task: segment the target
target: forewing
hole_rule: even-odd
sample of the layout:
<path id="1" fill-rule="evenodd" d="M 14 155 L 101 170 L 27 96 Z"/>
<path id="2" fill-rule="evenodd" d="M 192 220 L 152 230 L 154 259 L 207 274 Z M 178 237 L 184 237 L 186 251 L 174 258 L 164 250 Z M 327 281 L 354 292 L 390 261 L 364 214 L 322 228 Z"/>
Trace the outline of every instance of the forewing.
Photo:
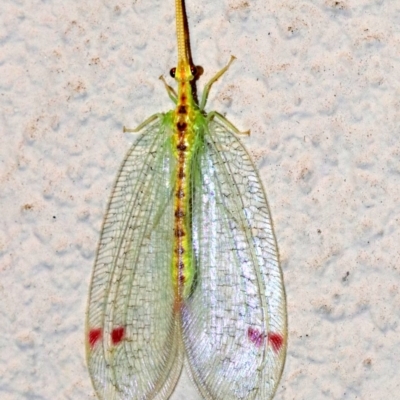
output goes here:
<path id="1" fill-rule="evenodd" d="M 259 177 L 246 150 L 225 125 L 214 120 L 205 129 L 204 145 L 193 162 L 194 177 L 192 207 L 193 242 L 196 270 L 196 278 L 191 297 L 187 300 L 183 312 L 183 333 L 190 371 L 204 398 L 216 400 L 235 399 L 270 399 L 275 392 L 283 366 L 286 348 L 286 312 L 285 297 L 277 250 L 267 203 Z"/>
<path id="2" fill-rule="evenodd" d="M 87 354 L 89 369 L 96 392 L 101 399 L 146 399 L 163 398 L 173 389 L 182 367 L 182 354 L 179 325 L 173 311 L 173 293 L 170 275 L 172 247 L 173 219 L 173 207 L 172 194 L 175 165 L 171 156 L 170 131 L 166 116 L 160 118 L 148 126 L 129 151 L 122 165 L 114 187 L 104 222 L 91 284 L 87 324 Z"/>

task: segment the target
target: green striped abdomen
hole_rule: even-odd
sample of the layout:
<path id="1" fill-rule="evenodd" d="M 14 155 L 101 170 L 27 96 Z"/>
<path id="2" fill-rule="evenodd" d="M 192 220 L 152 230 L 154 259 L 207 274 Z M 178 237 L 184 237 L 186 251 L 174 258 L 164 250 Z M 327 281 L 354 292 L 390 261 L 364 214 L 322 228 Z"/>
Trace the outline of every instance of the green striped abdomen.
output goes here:
<path id="1" fill-rule="evenodd" d="M 193 283 L 194 273 L 194 266 L 192 254 L 191 209 L 191 194 L 192 187 L 191 183 L 192 179 L 191 163 L 195 148 L 196 139 L 195 137 L 194 122 L 198 111 L 184 101 L 178 104 L 173 116 L 173 151 L 176 158 L 176 163 L 174 197 L 174 246 L 172 266 L 172 274 L 175 297 L 175 304 L 179 305 L 181 301 L 187 298 L 190 294 Z M 179 98 L 186 100 L 188 97 L 183 95 Z"/>

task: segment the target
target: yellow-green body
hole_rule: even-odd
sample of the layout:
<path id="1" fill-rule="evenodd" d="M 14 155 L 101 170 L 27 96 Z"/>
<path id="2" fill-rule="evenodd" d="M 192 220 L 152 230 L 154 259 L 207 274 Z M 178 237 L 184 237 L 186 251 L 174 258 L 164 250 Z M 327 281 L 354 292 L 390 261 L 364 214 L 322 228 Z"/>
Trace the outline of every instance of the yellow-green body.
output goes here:
<path id="1" fill-rule="evenodd" d="M 191 160 L 195 151 L 197 136 L 202 134 L 204 117 L 200 113 L 193 99 L 190 81 L 185 77 L 187 76 L 186 65 L 182 63 L 179 74 L 181 81 L 178 81 L 178 90 L 177 105 L 172 114 L 173 133 L 172 140 L 172 147 L 176 162 L 174 198 L 174 244 L 173 255 L 172 276 L 174 287 L 176 310 L 180 309 L 181 300 L 188 297 L 195 274 L 192 255 L 190 219 L 191 177 L 192 170 L 191 165 Z"/>

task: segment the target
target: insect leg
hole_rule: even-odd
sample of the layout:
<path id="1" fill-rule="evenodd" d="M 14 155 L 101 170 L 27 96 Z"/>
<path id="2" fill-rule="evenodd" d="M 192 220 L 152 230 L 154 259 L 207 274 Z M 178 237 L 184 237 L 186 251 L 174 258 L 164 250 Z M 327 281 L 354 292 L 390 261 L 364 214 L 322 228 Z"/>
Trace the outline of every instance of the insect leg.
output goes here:
<path id="1" fill-rule="evenodd" d="M 162 113 L 157 113 L 148 118 L 142 123 L 134 129 L 130 128 L 125 128 L 127 127 L 123 126 L 123 131 L 124 133 L 128 132 L 132 133 L 136 133 L 143 129 L 144 128 L 149 124 L 158 118 L 160 119 L 165 115 Z"/>
<path id="2" fill-rule="evenodd" d="M 220 120 L 224 125 L 238 135 L 244 135 L 249 136 L 250 134 L 250 130 L 244 131 L 243 132 L 238 130 L 230 121 L 226 119 L 223 115 L 216 111 L 213 111 L 207 114 L 207 122 L 208 122 L 215 118 L 216 119 Z"/>
<path id="3" fill-rule="evenodd" d="M 160 76 L 159 79 L 163 82 L 168 94 L 168 95 L 172 101 L 176 104 L 177 104 L 177 94 L 175 90 L 170 86 L 168 85 L 163 76 Z"/>
<path id="4" fill-rule="evenodd" d="M 204 110 L 204 109 L 207 99 L 210 89 L 213 83 L 219 79 L 227 70 L 230 66 L 232 62 L 237 58 L 233 56 L 231 56 L 230 60 L 227 65 L 223 68 L 211 78 L 211 80 L 205 85 L 200 105 L 200 110 Z"/>

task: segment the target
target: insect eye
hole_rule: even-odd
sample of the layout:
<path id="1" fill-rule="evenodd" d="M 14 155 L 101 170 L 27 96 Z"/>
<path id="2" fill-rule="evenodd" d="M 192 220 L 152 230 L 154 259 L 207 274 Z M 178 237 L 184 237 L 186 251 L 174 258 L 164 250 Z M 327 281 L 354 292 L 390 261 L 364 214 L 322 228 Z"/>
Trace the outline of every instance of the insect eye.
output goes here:
<path id="1" fill-rule="evenodd" d="M 174 68 L 171 68 L 170 72 L 170 76 L 173 78 L 175 78 L 176 70 L 175 66 Z"/>
<path id="2" fill-rule="evenodd" d="M 195 76 L 196 76 L 197 72 L 197 68 L 196 66 L 192 66 L 190 67 L 192 75 Z"/>

